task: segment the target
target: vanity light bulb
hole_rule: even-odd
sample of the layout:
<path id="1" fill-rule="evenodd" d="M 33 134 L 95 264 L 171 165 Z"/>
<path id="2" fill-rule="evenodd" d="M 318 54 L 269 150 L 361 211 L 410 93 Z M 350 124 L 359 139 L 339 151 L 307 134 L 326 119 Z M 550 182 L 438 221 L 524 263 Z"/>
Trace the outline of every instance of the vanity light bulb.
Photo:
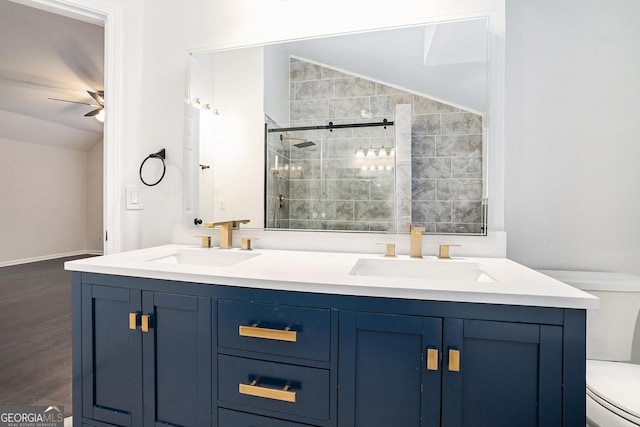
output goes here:
<path id="1" fill-rule="evenodd" d="M 367 153 L 367 157 L 372 158 L 372 157 L 376 157 L 376 154 L 375 149 L 371 148 L 370 148 Z"/>
<path id="2" fill-rule="evenodd" d="M 362 148 L 358 148 L 356 151 L 355 156 L 357 158 L 361 158 L 365 156 L 364 150 Z"/>
<path id="3" fill-rule="evenodd" d="M 391 148 L 389 152 L 389 156 L 391 157 L 395 155 L 395 151 L 394 148 Z"/>
<path id="4" fill-rule="evenodd" d="M 363 165 L 362 167 L 361 165 L 361 170 L 365 171 L 369 168 L 365 165 Z"/>
<path id="5" fill-rule="evenodd" d="M 378 153 L 378 156 L 381 157 L 386 157 L 387 155 L 386 149 L 383 147 L 381 147 Z"/>

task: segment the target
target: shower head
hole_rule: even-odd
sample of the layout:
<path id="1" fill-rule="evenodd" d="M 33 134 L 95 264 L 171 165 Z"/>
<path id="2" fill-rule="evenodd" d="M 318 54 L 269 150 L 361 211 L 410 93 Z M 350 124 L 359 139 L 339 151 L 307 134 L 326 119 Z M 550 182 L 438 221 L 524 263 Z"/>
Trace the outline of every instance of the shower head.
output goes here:
<path id="1" fill-rule="evenodd" d="M 281 141 L 285 140 L 302 141 L 302 142 L 294 144 L 293 145 L 298 148 L 303 148 L 311 146 L 316 145 L 313 141 L 309 141 L 305 138 L 301 137 L 287 136 L 280 134 L 280 139 Z"/>
<path id="2" fill-rule="evenodd" d="M 298 148 L 303 148 L 311 146 L 316 145 L 313 141 L 303 141 L 305 142 L 298 143 L 293 145 Z"/>

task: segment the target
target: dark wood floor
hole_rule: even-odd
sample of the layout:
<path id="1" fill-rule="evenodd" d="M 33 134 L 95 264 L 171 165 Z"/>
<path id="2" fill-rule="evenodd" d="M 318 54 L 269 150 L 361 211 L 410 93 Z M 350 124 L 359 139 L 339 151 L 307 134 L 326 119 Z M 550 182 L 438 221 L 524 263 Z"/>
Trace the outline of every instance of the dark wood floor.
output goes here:
<path id="1" fill-rule="evenodd" d="M 65 415 L 71 415 L 71 274 L 63 269 L 64 262 L 78 257 L 51 260 L 0 268 L 0 405 L 64 405 Z"/>

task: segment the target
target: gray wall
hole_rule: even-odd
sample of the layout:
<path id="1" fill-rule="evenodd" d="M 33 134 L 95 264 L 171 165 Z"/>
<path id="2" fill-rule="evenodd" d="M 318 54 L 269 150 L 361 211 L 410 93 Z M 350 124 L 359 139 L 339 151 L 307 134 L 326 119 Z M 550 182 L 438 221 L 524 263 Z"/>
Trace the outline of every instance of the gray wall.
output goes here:
<path id="1" fill-rule="evenodd" d="M 640 275 L 640 129 L 638 125 L 640 90 L 640 2 L 633 0 L 617 0 L 610 2 L 569 0 L 560 2 L 552 1 L 509 0 L 506 4 L 506 163 L 505 214 L 508 257 L 531 267 L 538 268 L 625 272 Z"/>

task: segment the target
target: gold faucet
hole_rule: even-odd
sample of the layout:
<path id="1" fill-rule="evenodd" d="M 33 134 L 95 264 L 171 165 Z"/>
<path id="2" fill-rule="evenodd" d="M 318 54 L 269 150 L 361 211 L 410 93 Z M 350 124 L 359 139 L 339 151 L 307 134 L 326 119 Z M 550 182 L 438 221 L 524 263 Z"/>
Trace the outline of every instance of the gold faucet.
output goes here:
<path id="1" fill-rule="evenodd" d="M 240 224 L 245 224 L 250 222 L 250 220 L 246 219 L 244 220 L 235 220 L 215 222 L 209 223 L 204 223 L 205 227 L 212 228 L 219 226 L 220 228 L 220 249 L 228 249 L 232 248 L 232 229 L 239 229 Z"/>
<path id="2" fill-rule="evenodd" d="M 395 244 L 393 243 L 388 243 L 380 242 L 376 244 L 387 246 L 386 247 L 386 252 L 384 256 L 390 258 L 394 258 L 396 257 L 395 248 Z"/>
<path id="3" fill-rule="evenodd" d="M 450 244 L 440 244 L 439 247 L 439 251 L 438 258 L 441 259 L 451 259 L 449 252 L 449 248 L 452 247 L 458 247 L 462 245 Z"/>
<path id="4" fill-rule="evenodd" d="M 422 234 L 426 229 L 426 227 L 417 227 L 410 223 L 410 258 L 422 258 Z"/>
<path id="5" fill-rule="evenodd" d="M 256 240 L 259 240 L 259 238 L 246 238 L 246 237 L 241 239 L 241 250 L 253 250 L 252 246 L 252 242 Z"/>
<path id="6" fill-rule="evenodd" d="M 210 248 L 212 247 L 211 242 L 211 236 L 206 235 L 202 235 L 200 236 L 194 236 L 202 239 L 201 242 L 201 247 L 204 248 Z"/>

